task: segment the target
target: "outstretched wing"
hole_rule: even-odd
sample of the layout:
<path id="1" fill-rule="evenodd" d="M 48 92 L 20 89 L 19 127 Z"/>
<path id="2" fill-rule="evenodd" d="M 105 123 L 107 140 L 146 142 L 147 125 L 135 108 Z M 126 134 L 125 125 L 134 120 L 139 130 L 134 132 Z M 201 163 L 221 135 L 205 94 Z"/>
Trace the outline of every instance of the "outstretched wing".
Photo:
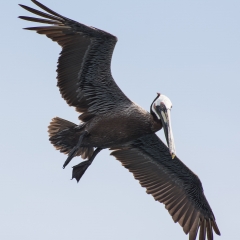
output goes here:
<path id="1" fill-rule="evenodd" d="M 87 26 L 67 18 L 51 10 L 37 1 L 33 0 L 31 1 L 47 12 L 45 13 L 23 5 L 19 5 L 28 11 L 45 18 L 37 18 L 20 16 L 21 19 L 41 23 L 49 24 L 51 26 L 31 27 L 25 29 L 29 30 L 35 30 L 38 34 L 43 34 L 55 41 L 63 48 L 58 61 L 57 75 L 59 89 L 62 96 L 70 106 L 74 106 L 78 112 L 83 113 L 80 117 L 81 121 L 86 121 L 95 115 L 108 112 L 114 108 L 127 106 L 132 103 L 124 94 L 117 85 L 112 77 L 110 68 L 112 55 L 117 39 L 116 37 L 106 32 L 93 27 Z"/>
<path id="2" fill-rule="evenodd" d="M 195 240 L 200 226 L 199 240 L 204 240 L 207 232 L 208 240 L 213 240 L 213 228 L 216 234 L 220 235 L 220 233 L 216 223 L 214 215 L 205 197 L 201 183 L 198 177 L 185 165 L 176 157 L 172 159 L 167 146 L 154 134 L 150 134 L 133 141 L 118 149 L 111 149 L 114 150 L 111 154 L 117 158 L 122 164 L 126 168 L 133 173 L 135 179 L 139 180 L 141 186 L 147 188 L 147 193 L 152 195 L 156 201 L 163 203 L 175 222 L 178 222 L 182 226 L 185 233 L 189 235 L 189 240 Z"/>

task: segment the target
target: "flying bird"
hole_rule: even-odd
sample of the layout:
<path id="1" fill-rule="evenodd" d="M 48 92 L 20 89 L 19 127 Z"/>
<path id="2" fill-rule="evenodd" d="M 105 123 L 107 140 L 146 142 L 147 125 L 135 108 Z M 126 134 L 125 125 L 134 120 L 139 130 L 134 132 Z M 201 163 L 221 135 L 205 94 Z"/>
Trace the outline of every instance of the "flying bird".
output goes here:
<path id="1" fill-rule="evenodd" d="M 72 177 L 79 181 L 98 153 L 103 149 L 109 148 L 113 156 L 127 168 L 154 199 L 164 204 L 174 221 L 179 223 L 183 228 L 184 232 L 189 235 L 189 240 L 195 240 L 199 231 L 199 240 L 205 240 L 207 235 L 208 240 L 213 240 L 213 230 L 220 235 L 213 212 L 204 194 L 202 185 L 199 179 L 176 155 L 170 116 L 172 104 L 169 98 L 159 92 L 152 102 L 149 113 L 133 102 L 123 93 L 114 80 L 111 73 L 111 59 L 117 38 L 111 34 L 102 30 L 82 24 L 58 14 L 37 1 L 31 1 L 46 12 L 44 12 L 19 4 L 26 10 L 43 18 L 22 16 L 20 18 L 29 21 L 48 24 L 44 26 L 24 28 L 46 36 L 59 44 L 62 48 L 58 61 L 57 72 L 57 85 L 63 98 L 80 113 L 78 125 L 58 117 L 53 118 L 49 126 L 50 141 L 58 151 L 68 155 L 63 167 L 64 169 L 74 156 L 80 156 L 86 160 L 73 167 Z M 154 133 L 163 128 L 168 147 Z"/>

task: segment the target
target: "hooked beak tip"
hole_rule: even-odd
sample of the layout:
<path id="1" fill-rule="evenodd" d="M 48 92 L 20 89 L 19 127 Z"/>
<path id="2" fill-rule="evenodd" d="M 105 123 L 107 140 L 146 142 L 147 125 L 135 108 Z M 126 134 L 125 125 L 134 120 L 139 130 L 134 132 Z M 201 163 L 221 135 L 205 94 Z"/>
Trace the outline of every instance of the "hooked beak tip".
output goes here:
<path id="1" fill-rule="evenodd" d="M 173 153 L 171 153 L 172 160 L 173 159 L 177 156 Z"/>

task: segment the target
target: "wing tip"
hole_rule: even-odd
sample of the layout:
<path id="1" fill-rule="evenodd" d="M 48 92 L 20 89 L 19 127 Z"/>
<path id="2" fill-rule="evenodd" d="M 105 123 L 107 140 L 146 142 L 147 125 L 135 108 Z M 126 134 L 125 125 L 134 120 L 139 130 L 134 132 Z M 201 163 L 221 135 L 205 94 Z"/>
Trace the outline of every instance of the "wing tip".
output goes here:
<path id="1" fill-rule="evenodd" d="M 36 10 L 32 8 L 22 4 L 18 4 L 19 6 L 26 10 L 32 12 L 30 11 L 35 10 L 36 12 Z"/>
<path id="2" fill-rule="evenodd" d="M 36 27 L 27 27 L 22 29 L 27 30 L 38 30 L 34 28 Z"/>
<path id="3" fill-rule="evenodd" d="M 19 6 L 27 10 L 31 9 L 33 9 L 23 4 L 18 4 Z"/>
<path id="4" fill-rule="evenodd" d="M 23 20 L 26 20 L 26 17 L 24 16 L 19 16 L 17 17 Z"/>
<path id="5" fill-rule="evenodd" d="M 212 221 L 212 226 L 214 231 L 217 235 L 221 236 L 220 230 L 219 229 L 217 225 L 215 220 Z"/>

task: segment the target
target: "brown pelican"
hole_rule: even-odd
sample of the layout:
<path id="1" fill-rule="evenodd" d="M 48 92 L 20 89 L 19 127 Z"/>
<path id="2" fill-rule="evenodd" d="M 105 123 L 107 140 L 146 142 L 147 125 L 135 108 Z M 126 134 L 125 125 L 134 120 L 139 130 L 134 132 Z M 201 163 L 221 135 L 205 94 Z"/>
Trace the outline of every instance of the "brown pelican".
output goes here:
<path id="1" fill-rule="evenodd" d="M 51 25 L 47 26 L 25 28 L 45 35 L 60 45 L 62 49 L 58 62 L 57 75 L 58 81 L 57 85 L 63 98 L 80 113 L 79 120 L 81 121 L 79 125 L 57 117 L 52 120 L 49 127 L 50 140 L 54 147 L 69 156 L 62 167 L 66 167 L 73 157 L 80 156 L 87 160 L 73 167 L 73 176 L 78 182 L 86 170 L 91 164 L 98 153 L 105 148 L 110 148 L 114 156 L 127 168 L 154 199 L 164 204 L 174 221 L 179 223 L 183 228 L 184 232 L 189 235 L 190 240 L 195 240 L 199 231 L 199 240 L 204 240 L 207 234 L 208 240 L 213 240 L 213 230 L 220 236 L 213 212 L 205 197 L 200 180 L 192 171 L 179 160 L 176 154 L 171 126 L 170 113 L 173 103 L 165 96 L 159 93 L 151 105 L 149 113 L 128 99 L 117 85 L 112 77 L 110 67 L 112 54 L 117 41 L 116 37 L 102 30 L 84 25 L 58 14 L 37 1 L 31 1 L 48 13 L 42 12 L 23 5 L 21 7 L 44 18 L 37 18 L 21 16 L 21 19 Z M 156 136 L 155 132 L 163 127 L 168 147 Z"/>

